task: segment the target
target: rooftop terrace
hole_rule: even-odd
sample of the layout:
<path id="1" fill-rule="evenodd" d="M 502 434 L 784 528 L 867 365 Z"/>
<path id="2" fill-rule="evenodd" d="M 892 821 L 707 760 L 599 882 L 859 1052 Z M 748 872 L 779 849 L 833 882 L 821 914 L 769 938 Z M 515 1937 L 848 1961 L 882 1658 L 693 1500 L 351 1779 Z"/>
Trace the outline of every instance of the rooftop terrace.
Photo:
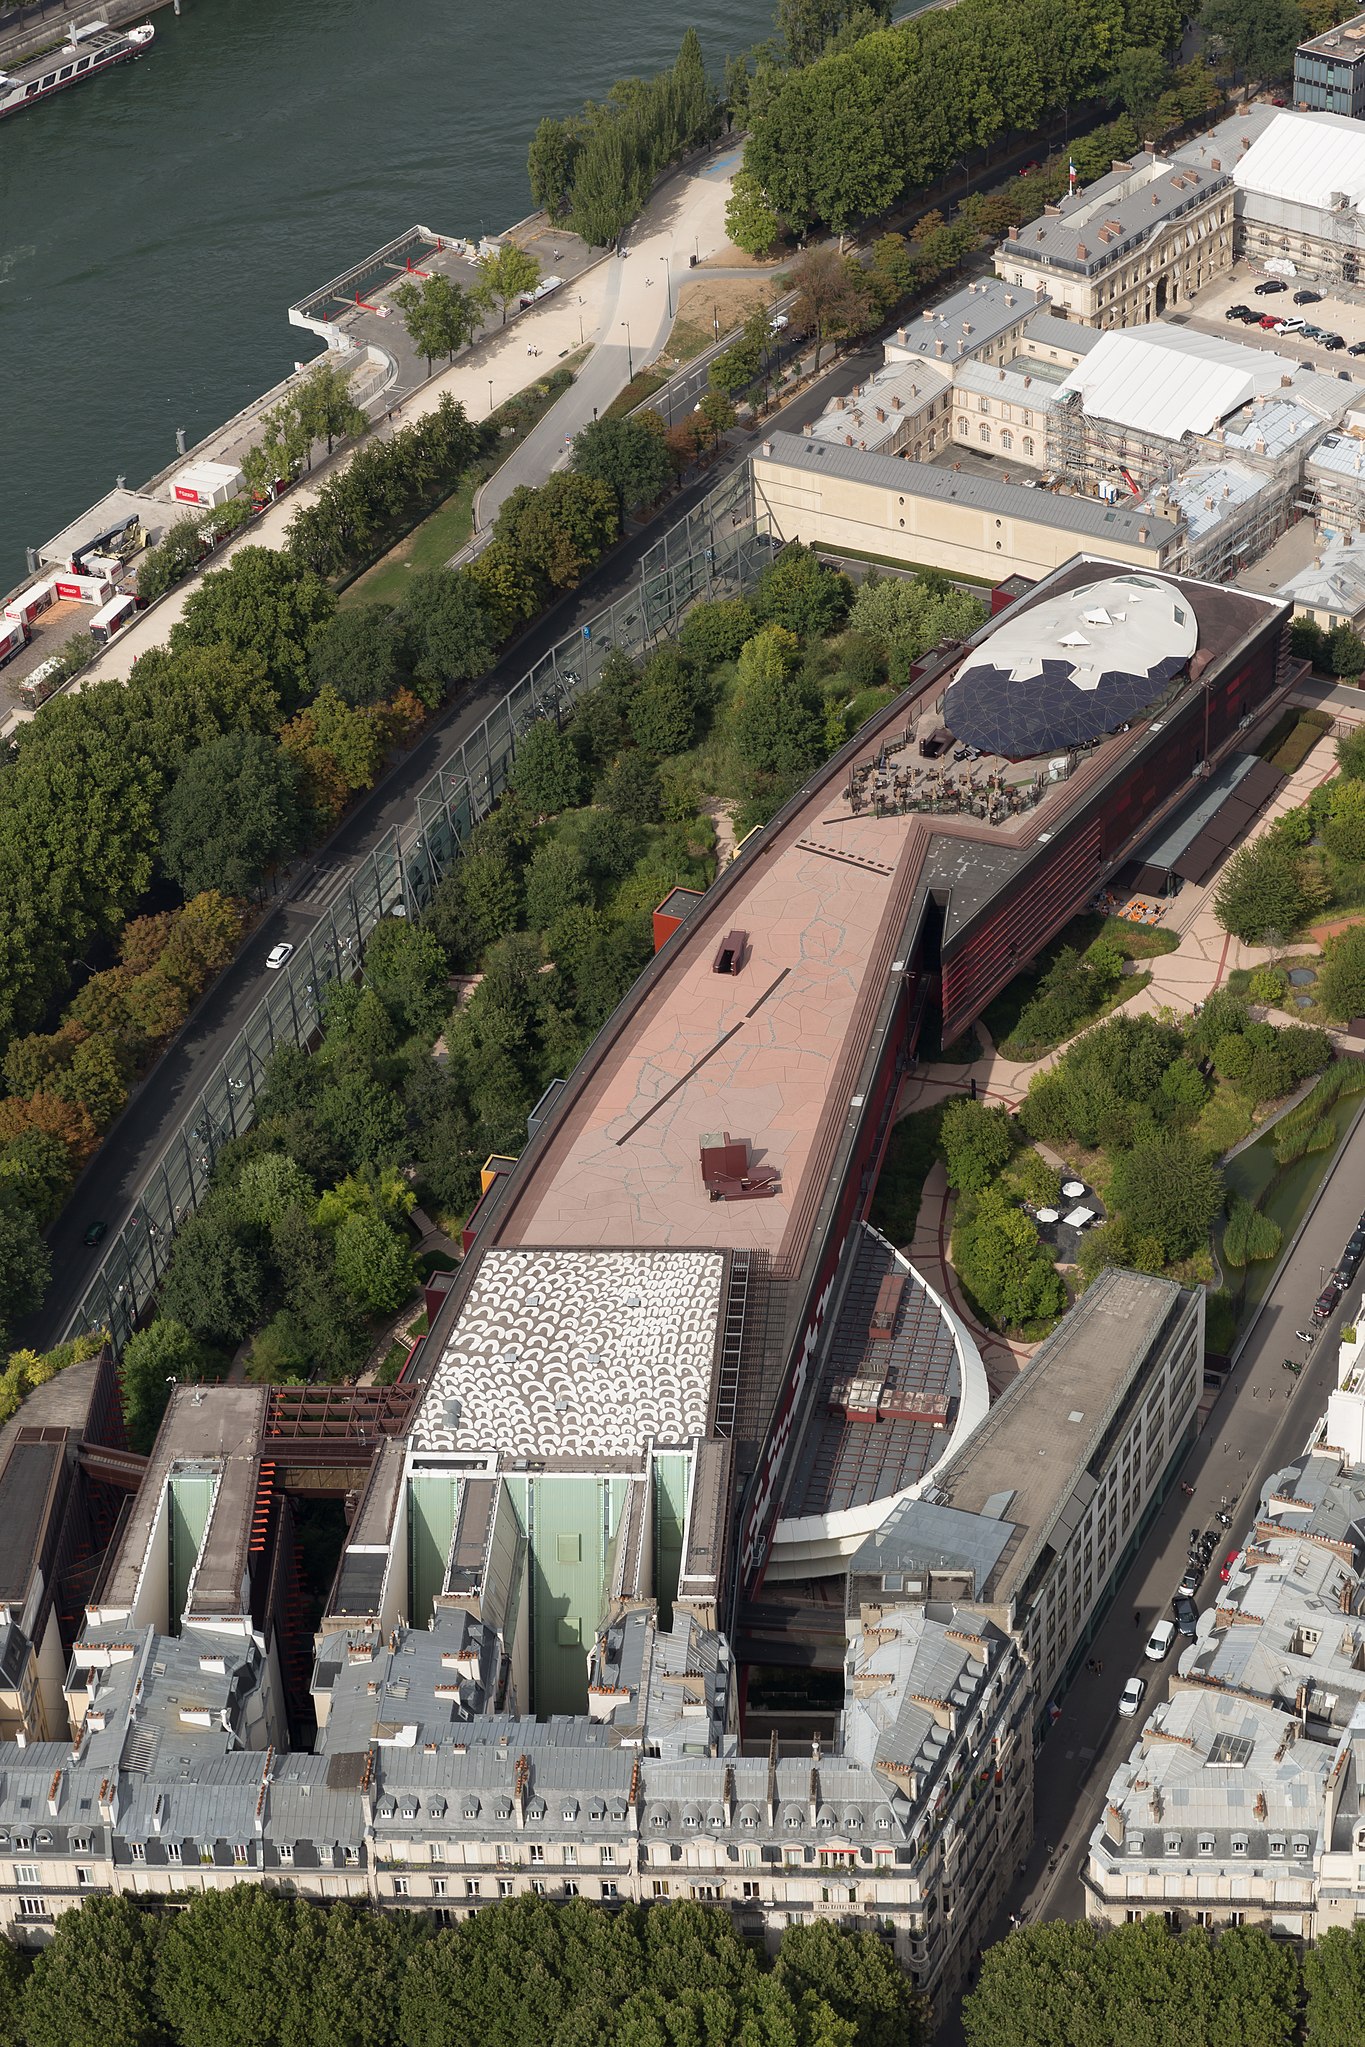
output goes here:
<path id="1" fill-rule="evenodd" d="M 812 1240 L 816 1216 L 835 1182 L 835 1154 L 859 1123 L 860 1085 L 879 1015 L 915 939 L 926 880 L 950 892 L 949 938 L 1034 855 L 1044 833 L 1058 831 L 1080 800 L 1117 773 L 1147 731 L 1140 719 L 1079 755 L 1065 778 L 1051 781 L 1046 762 L 920 760 L 910 737 L 939 700 L 950 673 L 951 652 L 811 781 L 805 792 L 722 874 L 607 1026 L 556 1106 L 556 1114 L 512 1175 L 483 1241 L 498 1247 L 748 1248 L 769 1254 L 775 1280 L 794 1278 Z M 1181 580 L 1198 620 L 1199 649 L 1217 663 L 1280 610 L 1274 601 Z M 720 1198 L 703 1173 L 702 1150 L 728 1138 L 744 1149 L 754 1184 L 739 1198 Z M 1062 590 L 1103 581 L 1116 566 L 1079 556 L 1010 608 L 1009 619 Z M 737 933 L 744 937 L 726 972 L 720 958 Z M 988 648 L 993 627 L 987 625 L 970 644 Z"/>

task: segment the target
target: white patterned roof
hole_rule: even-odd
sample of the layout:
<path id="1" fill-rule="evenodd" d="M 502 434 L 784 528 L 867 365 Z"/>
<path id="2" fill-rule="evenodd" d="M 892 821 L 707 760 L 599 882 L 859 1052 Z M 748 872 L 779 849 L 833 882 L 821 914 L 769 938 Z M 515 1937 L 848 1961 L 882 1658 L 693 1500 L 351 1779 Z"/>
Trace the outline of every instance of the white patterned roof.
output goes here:
<path id="1" fill-rule="evenodd" d="M 620 1251 L 529 1249 L 485 1253 L 410 1434 L 416 1450 L 478 1452 L 541 1458 L 633 1455 L 651 1440 L 678 1444 L 706 1431 L 724 1272 L 721 1251 Z"/>

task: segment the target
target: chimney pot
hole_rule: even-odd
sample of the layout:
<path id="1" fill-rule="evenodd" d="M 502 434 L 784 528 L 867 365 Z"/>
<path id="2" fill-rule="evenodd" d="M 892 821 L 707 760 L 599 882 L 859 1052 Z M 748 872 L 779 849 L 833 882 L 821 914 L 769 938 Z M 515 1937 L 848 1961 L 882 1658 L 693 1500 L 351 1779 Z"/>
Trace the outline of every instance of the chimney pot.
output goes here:
<path id="1" fill-rule="evenodd" d="M 1149 529 L 1145 526 L 1139 527 L 1139 541 L 1145 544 L 1148 539 L 1149 535 Z"/>
<path id="2" fill-rule="evenodd" d="M 850 448 L 854 446 L 854 440 L 852 434 L 846 433 L 844 437 L 844 445 Z"/>
<path id="3" fill-rule="evenodd" d="M 771 440 L 765 440 L 762 444 L 762 451 L 764 456 L 771 458 L 773 451 L 773 444 Z"/>

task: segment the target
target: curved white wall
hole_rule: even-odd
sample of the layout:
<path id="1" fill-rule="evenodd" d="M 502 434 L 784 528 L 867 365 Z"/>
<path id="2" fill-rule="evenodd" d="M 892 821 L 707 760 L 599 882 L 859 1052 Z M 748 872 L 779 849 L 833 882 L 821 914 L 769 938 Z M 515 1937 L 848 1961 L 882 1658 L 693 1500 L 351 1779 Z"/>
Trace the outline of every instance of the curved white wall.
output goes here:
<path id="1" fill-rule="evenodd" d="M 954 1311 L 904 1255 L 888 1244 L 899 1266 L 928 1294 L 953 1332 L 961 1387 L 957 1417 L 939 1456 L 913 1484 L 852 1509 L 778 1520 L 765 1576 L 769 1581 L 824 1575 L 840 1571 L 846 1561 L 902 1501 L 916 1497 L 931 1483 L 935 1472 L 971 1435 L 989 1410 L 990 1392 L 982 1359 L 970 1331 Z"/>

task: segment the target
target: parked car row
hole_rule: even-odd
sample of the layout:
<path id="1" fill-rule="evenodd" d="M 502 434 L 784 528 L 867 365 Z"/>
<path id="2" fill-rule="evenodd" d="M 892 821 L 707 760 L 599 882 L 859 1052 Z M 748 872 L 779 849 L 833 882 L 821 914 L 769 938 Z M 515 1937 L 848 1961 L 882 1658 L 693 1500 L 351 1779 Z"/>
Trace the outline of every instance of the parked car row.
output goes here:
<path id="1" fill-rule="evenodd" d="M 1365 1252 L 1365 1214 L 1363 1214 L 1343 1249 L 1338 1262 L 1313 1307 L 1311 1317 L 1315 1333 L 1330 1317 L 1355 1276 Z"/>
<path id="2" fill-rule="evenodd" d="M 1296 315 L 1263 312 L 1240 303 L 1226 308 L 1225 315 L 1226 320 L 1259 327 L 1277 335 L 1296 335 L 1302 340 L 1321 344 L 1329 353 L 1345 349 L 1353 355 L 1365 354 L 1365 341 L 1348 345 L 1341 334 L 1317 326 Z M 1295 304 L 1317 303 L 1321 298 L 1315 292 L 1295 293 Z M 1269 289 L 1283 291 L 1286 287 L 1275 280 L 1268 285 L 1257 286 L 1257 293 L 1263 293 Z"/>

